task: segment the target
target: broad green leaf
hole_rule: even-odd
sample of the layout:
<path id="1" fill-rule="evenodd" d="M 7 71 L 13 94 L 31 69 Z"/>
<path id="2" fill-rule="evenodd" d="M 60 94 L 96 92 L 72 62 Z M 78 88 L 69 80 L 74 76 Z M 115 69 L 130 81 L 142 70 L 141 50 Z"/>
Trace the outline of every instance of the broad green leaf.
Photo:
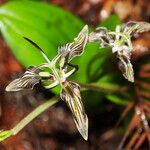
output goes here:
<path id="1" fill-rule="evenodd" d="M 69 42 L 74 39 L 84 24 L 78 19 L 71 14 L 53 5 L 49 5 L 45 3 L 37 2 L 25 2 L 15 1 L 13 2 L 9 2 L 4 5 L 0 8 L 0 28 L 3 35 L 7 43 L 11 48 L 13 53 L 23 66 L 27 67 L 32 64 L 37 65 L 43 62 L 42 56 L 40 56 L 39 52 L 23 39 L 23 37 L 27 37 L 37 43 L 46 53 L 50 58 L 53 58 L 57 52 L 57 47 L 62 44 Z M 70 26 L 70 22 L 73 24 Z"/>
<path id="2" fill-rule="evenodd" d="M 116 25 L 122 24 L 121 23 L 121 22 L 118 16 L 114 15 L 111 16 L 99 25 L 99 26 L 103 26 L 108 28 L 108 29 L 113 31 L 114 29 L 115 31 Z"/>

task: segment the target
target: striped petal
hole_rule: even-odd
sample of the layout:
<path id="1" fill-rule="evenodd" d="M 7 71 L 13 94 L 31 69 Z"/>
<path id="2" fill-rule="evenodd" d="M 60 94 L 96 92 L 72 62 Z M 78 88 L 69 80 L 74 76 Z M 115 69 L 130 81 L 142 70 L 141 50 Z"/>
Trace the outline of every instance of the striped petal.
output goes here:
<path id="1" fill-rule="evenodd" d="M 33 88 L 41 79 L 41 78 L 38 74 L 39 71 L 40 73 L 40 69 L 36 67 L 30 67 L 30 69 L 29 67 L 25 73 L 24 73 L 22 77 L 17 79 L 13 81 L 6 87 L 6 91 L 18 91 L 28 89 L 33 89 Z"/>
<path id="2" fill-rule="evenodd" d="M 129 81 L 132 82 L 134 82 L 134 73 L 132 65 L 130 59 L 130 55 L 131 55 L 129 51 L 124 51 L 126 50 L 122 51 L 118 51 L 117 53 L 117 56 L 119 59 L 118 65 L 120 70 L 125 78 Z"/>
<path id="3" fill-rule="evenodd" d="M 78 56 L 80 56 L 83 52 L 88 39 L 88 27 L 87 25 L 85 26 L 84 27 L 79 34 L 78 37 L 77 36 L 74 40 L 74 42 L 70 43 L 68 43 L 60 47 L 59 46 L 58 52 L 59 54 L 63 54 L 62 57 L 65 57 L 68 63 L 70 61 L 75 57 Z"/>
<path id="4" fill-rule="evenodd" d="M 130 35 L 133 36 L 137 33 L 140 33 L 150 31 L 150 23 L 146 22 L 135 22 L 131 21 L 129 22 L 126 24 L 125 24 L 124 28 L 124 32 L 125 32 Z"/>
<path id="5" fill-rule="evenodd" d="M 88 138 L 88 119 L 84 109 L 83 104 L 81 100 L 80 92 L 80 88 L 79 85 L 73 82 L 65 82 L 62 88 L 61 99 L 65 101 L 70 109 L 71 109 L 72 115 L 73 113 L 73 118 L 77 127 L 77 128 L 84 139 L 87 140 Z"/>

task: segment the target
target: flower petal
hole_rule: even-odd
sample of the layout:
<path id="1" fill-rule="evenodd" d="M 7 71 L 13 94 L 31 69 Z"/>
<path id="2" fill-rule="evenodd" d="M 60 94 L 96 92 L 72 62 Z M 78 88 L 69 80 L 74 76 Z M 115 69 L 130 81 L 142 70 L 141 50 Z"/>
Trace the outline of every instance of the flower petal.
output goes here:
<path id="1" fill-rule="evenodd" d="M 117 57 L 118 57 L 120 61 L 118 62 L 119 68 L 121 71 L 123 75 L 128 81 L 133 82 L 134 82 L 134 73 L 132 65 L 130 59 L 130 55 L 131 55 L 129 51 L 124 51 L 126 50 L 122 51 L 118 51 L 117 53 Z"/>
<path id="2" fill-rule="evenodd" d="M 109 44 L 115 41 L 115 36 L 111 34 L 109 34 L 108 35 L 109 31 L 107 28 L 103 27 L 99 27 L 97 28 L 96 29 L 96 30 L 90 33 L 88 38 L 88 42 L 91 42 L 89 43 L 94 42 L 100 42 L 100 46 L 103 47 L 110 47 L 111 45 Z"/>
<path id="3" fill-rule="evenodd" d="M 87 140 L 88 136 L 88 119 L 84 109 L 83 104 L 81 100 L 80 91 L 79 85 L 73 82 L 65 82 L 63 87 L 61 95 L 61 99 L 65 101 L 71 110 L 71 111 L 73 115 L 74 120 L 77 127 L 77 128 L 84 139 Z"/>
<path id="4" fill-rule="evenodd" d="M 27 89 L 31 89 L 36 85 L 34 84 L 40 83 L 38 82 L 42 79 L 41 78 L 38 74 L 38 72 L 41 70 L 37 67 L 30 67 L 30 69 L 29 67 L 25 73 L 24 73 L 22 77 L 17 79 L 13 81 L 6 87 L 6 91 L 17 91 Z"/>
<path id="5" fill-rule="evenodd" d="M 143 32 L 150 31 L 150 23 L 146 22 L 135 22 L 131 21 L 126 24 L 125 25 L 123 31 L 124 29 L 124 33 L 125 32 L 132 36 L 137 33 L 142 33 Z"/>
<path id="6" fill-rule="evenodd" d="M 71 61 L 74 57 L 79 56 L 83 53 L 84 49 L 88 39 L 88 27 L 87 25 L 85 26 L 84 27 L 79 34 L 74 40 L 74 42 L 70 43 L 68 43 L 60 47 L 59 47 L 58 51 L 59 53 L 63 53 L 62 57 L 65 57 L 67 62 Z"/>

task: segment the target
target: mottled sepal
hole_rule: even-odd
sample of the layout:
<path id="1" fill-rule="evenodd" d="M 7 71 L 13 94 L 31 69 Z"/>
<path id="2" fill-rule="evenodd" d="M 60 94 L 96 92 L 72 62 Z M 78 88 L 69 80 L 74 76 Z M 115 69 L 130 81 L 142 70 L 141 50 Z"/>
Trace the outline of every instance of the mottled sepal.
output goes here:
<path id="1" fill-rule="evenodd" d="M 130 60 L 131 54 L 129 51 L 121 50 L 123 51 L 117 51 L 117 57 L 119 60 L 118 64 L 119 68 L 123 75 L 128 81 L 133 82 L 134 82 L 134 71 Z"/>
<path id="2" fill-rule="evenodd" d="M 23 76 L 17 79 L 16 79 L 9 84 L 6 88 L 6 91 L 18 91 L 28 89 L 33 89 L 33 88 L 36 84 L 40 82 L 41 78 L 38 74 L 41 70 L 37 67 L 29 67 L 25 73 L 24 72 Z"/>
<path id="3" fill-rule="evenodd" d="M 70 109 L 71 109 L 71 111 L 73 115 L 74 120 L 77 127 L 77 128 L 84 139 L 87 140 L 88 138 L 88 119 L 84 109 L 80 94 L 80 89 L 79 85 L 73 82 L 68 82 L 66 81 L 63 86 L 62 89 L 61 95 L 61 99 L 65 101 Z"/>

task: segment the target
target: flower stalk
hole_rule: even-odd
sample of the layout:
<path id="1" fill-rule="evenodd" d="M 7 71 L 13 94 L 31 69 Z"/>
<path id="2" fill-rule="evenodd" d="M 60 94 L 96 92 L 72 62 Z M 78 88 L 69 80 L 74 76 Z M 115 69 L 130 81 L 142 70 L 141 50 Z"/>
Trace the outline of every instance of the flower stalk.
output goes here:
<path id="1" fill-rule="evenodd" d="M 10 136 L 14 136 L 15 135 L 19 132 L 34 119 L 51 106 L 58 102 L 59 98 L 59 96 L 56 96 L 52 98 L 46 102 L 42 104 L 35 109 L 23 119 L 14 127 L 12 129 L 3 131 L 0 131 L 0 141 L 2 141 L 10 137 Z"/>

